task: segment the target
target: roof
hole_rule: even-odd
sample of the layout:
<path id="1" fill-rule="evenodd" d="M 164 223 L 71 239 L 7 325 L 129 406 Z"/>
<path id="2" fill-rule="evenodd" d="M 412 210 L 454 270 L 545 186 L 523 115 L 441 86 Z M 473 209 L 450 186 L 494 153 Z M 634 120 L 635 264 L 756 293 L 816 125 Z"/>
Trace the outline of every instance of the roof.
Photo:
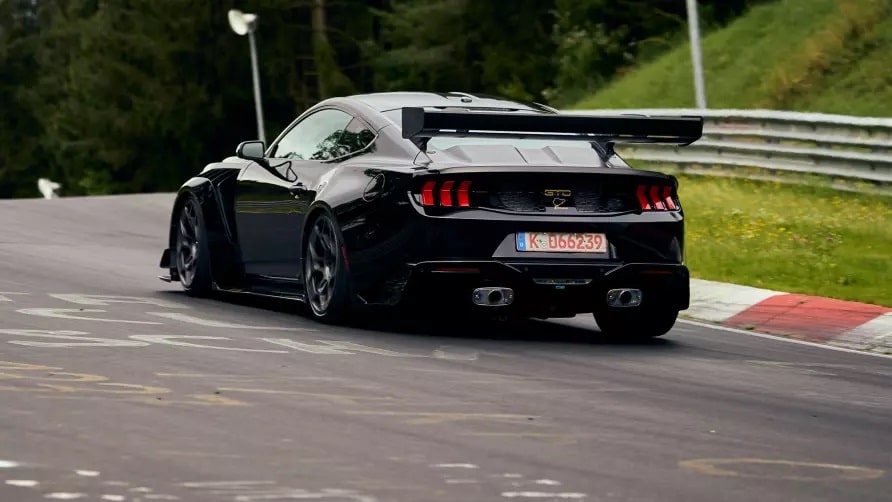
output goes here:
<path id="1" fill-rule="evenodd" d="M 474 94 L 459 92 L 438 93 L 428 92 L 384 92 L 354 95 L 347 98 L 357 100 L 381 112 L 407 107 L 450 107 L 473 108 L 493 108 L 544 112 L 547 108 L 540 105 L 532 105 L 497 97 L 480 94 Z"/>

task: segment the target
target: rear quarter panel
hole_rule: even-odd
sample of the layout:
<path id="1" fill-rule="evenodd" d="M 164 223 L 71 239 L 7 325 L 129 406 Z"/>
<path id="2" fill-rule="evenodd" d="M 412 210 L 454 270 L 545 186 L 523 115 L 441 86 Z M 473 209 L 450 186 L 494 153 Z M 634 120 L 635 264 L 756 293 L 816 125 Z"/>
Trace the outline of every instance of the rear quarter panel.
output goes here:
<path id="1" fill-rule="evenodd" d="M 327 210 L 333 213 L 340 227 L 344 241 L 351 277 L 355 287 L 360 293 L 384 278 L 398 272 L 405 264 L 412 252 L 413 240 L 418 234 L 419 217 L 410 202 L 408 194 L 413 178 L 412 168 L 394 167 L 397 161 L 384 161 L 356 162 L 349 165 L 342 165 L 319 193 L 310 214 L 312 219 L 314 211 Z"/>

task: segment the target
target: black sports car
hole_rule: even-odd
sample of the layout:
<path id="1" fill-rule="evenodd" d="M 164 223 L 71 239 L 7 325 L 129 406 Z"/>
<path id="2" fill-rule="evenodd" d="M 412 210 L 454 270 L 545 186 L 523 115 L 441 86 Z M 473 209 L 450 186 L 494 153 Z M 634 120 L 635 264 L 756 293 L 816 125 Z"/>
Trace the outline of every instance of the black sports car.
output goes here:
<path id="1" fill-rule="evenodd" d="M 631 168 L 613 151 L 616 142 L 664 142 L 683 146 L 698 140 L 702 133 L 702 117 L 588 116 L 566 114 L 545 106 L 465 93 L 369 93 L 322 101 L 299 116 L 269 147 L 259 141 L 246 141 L 237 146 L 236 155 L 208 165 L 180 188 L 172 212 L 168 247 L 159 265 L 191 295 L 221 290 L 304 300 L 317 319 L 335 323 L 356 307 L 396 307 L 416 313 L 550 318 L 592 312 L 603 333 L 631 336 L 658 336 L 666 333 L 689 302 L 689 275 L 683 259 L 683 214 L 674 176 Z"/>

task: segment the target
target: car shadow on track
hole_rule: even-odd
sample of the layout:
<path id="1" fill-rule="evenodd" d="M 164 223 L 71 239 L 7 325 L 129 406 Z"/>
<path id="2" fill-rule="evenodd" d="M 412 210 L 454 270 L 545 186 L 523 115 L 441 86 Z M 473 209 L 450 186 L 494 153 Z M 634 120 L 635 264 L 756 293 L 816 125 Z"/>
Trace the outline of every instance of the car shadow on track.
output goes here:
<path id="1" fill-rule="evenodd" d="M 383 313 L 364 312 L 352 316 L 346 323 L 331 326 L 332 330 L 343 328 L 375 333 L 444 339 L 506 341 L 519 342 L 572 344 L 605 346 L 638 347 L 650 349 L 670 349 L 682 347 L 679 343 L 668 338 L 643 339 L 632 337 L 608 337 L 601 334 L 592 320 L 591 327 L 571 325 L 569 319 L 498 321 L 468 320 L 443 318 L 434 320 L 401 318 Z M 306 322 L 316 324 L 322 329 L 328 326 L 313 320 L 304 304 L 297 301 L 226 293 L 215 293 L 210 300 L 296 316 Z M 190 301 L 182 291 L 166 291 L 162 293 L 177 297 L 182 301 Z"/>
<path id="2" fill-rule="evenodd" d="M 550 320 L 527 319 L 516 321 L 471 321 L 467 322 L 455 321 L 408 321 L 378 320 L 367 323 L 361 327 L 366 330 L 420 336 L 457 339 L 560 344 L 662 348 L 671 348 L 677 345 L 671 340 L 663 338 L 642 339 L 631 337 L 625 338 L 604 336 L 594 325 L 590 328 L 565 324 L 558 319 Z"/>
<path id="3" fill-rule="evenodd" d="M 677 344 L 669 339 L 660 338 L 638 339 L 631 337 L 625 338 L 604 336 L 593 324 L 591 328 L 566 324 L 560 319 L 548 320 L 528 319 L 516 321 L 473 321 L 464 323 L 460 321 L 445 322 L 441 321 L 379 321 L 363 328 L 375 331 L 382 331 L 440 338 L 484 340 L 537 343 L 547 343 L 610 346 L 662 348 L 672 348 Z"/>

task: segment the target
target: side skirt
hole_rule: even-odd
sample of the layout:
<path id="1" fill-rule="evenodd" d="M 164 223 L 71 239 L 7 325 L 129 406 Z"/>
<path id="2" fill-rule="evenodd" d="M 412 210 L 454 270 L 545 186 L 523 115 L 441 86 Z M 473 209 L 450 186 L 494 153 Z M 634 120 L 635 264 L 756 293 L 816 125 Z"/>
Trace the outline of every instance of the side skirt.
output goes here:
<path id="1" fill-rule="evenodd" d="M 256 278 L 252 278 L 243 288 L 228 288 L 219 286 L 216 282 L 213 285 L 213 290 L 217 292 L 252 296 L 282 300 L 306 302 L 306 295 L 295 287 L 276 281 L 270 279 Z"/>

